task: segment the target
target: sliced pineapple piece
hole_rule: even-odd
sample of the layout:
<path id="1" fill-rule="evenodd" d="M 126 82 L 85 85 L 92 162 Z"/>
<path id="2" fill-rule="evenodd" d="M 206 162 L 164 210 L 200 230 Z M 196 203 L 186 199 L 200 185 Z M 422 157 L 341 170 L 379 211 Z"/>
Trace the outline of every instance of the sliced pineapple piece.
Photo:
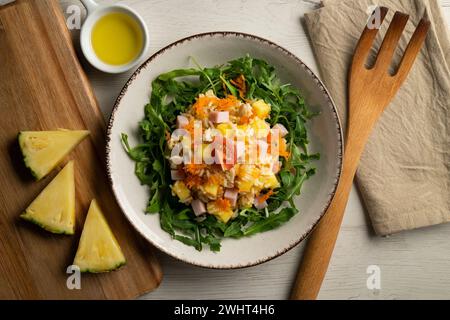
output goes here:
<path id="1" fill-rule="evenodd" d="M 119 245 L 110 228 L 104 216 L 95 199 L 91 203 L 84 225 L 79 244 L 73 264 L 78 266 L 81 272 L 87 272 L 96 273 L 112 271 L 126 264 L 126 260 Z"/>
<path id="2" fill-rule="evenodd" d="M 34 223 L 51 232 L 63 234 L 73 234 L 75 223 L 75 195 L 74 168 L 73 160 L 66 165 L 29 206 L 20 217 Z"/>
<path id="3" fill-rule="evenodd" d="M 58 165 L 68 153 L 74 149 L 76 145 L 89 135 L 89 131 L 80 131 L 58 130 L 56 131 L 23 131 L 18 134 L 18 139 L 24 160 L 25 165 L 30 169 L 34 177 L 38 180 L 44 177 Z"/>

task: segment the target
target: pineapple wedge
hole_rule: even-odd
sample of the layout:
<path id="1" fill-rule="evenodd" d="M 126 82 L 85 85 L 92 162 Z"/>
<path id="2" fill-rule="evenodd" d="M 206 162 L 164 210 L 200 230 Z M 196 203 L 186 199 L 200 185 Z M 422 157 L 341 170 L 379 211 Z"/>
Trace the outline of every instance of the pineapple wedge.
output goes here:
<path id="1" fill-rule="evenodd" d="M 76 145 L 89 135 L 89 131 L 78 131 L 62 130 L 63 129 L 55 131 L 23 131 L 18 134 L 18 139 L 24 160 L 25 165 L 30 169 L 34 177 L 38 180 L 44 177 L 58 165 L 68 153 L 74 149 Z"/>
<path id="2" fill-rule="evenodd" d="M 63 234 L 73 234 L 75 223 L 75 195 L 74 168 L 73 160 L 66 165 L 29 206 L 20 217 L 34 223 L 51 232 Z"/>
<path id="3" fill-rule="evenodd" d="M 271 107 L 262 100 L 258 100 L 252 104 L 253 110 L 253 111 L 259 118 L 264 119 L 268 117 L 271 111 Z"/>
<path id="4" fill-rule="evenodd" d="M 84 225 L 79 244 L 73 264 L 78 266 L 81 272 L 87 272 L 96 273 L 112 271 L 126 264 L 126 260 L 119 245 L 108 224 L 95 199 L 91 203 Z"/>

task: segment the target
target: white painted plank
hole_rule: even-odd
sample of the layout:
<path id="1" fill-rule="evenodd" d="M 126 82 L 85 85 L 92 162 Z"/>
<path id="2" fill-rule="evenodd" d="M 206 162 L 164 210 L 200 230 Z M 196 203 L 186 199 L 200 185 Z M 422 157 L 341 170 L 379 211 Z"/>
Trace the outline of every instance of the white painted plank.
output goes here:
<path id="1" fill-rule="evenodd" d="M 326 299 L 377 299 L 450 298 L 450 278 L 448 274 L 450 267 L 450 243 L 448 239 L 450 232 L 450 224 L 406 232 L 387 238 L 381 238 L 374 236 L 357 194 L 353 189 L 335 252 L 319 298 Z M 230 1 L 210 0 L 129 0 L 124 1 L 142 14 L 149 26 L 151 39 L 150 43 L 151 53 L 176 40 L 195 33 L 217 30 L 226 30 L 248 32 L 273 40 L 296 54 L 316 71 L 316 64 L 300 19 L 304 13 L 315 8 L 318 0 L 264 0 L 234 0 Z M 303 246 L 299 246 L 281 257 L 260 266 L 238 270 L 211 270 L 194 267 L 178 261 L 164 254 L 159 254 L 164 270 L 164 278 L 160 288 L 154 292 L 143 296 L 142 299 L 254 299 L 287 299 Z M 108 117 L 115 98 L 130 74 L 116 76 L 106 75 L 95 71 L 85 64 L 88 73 L 105 116 Z M 377 264 L 381 271 L 381 290 L 375 292 L 367 289 L 367 266 Z M 444 13 L 450 26 L 450 0 L 440 0 Z M 60 0 L 64 8 L 71 4 L 80 4 L 75 0 Z M 117 2 L 103 0 L 99 2 Z"/>

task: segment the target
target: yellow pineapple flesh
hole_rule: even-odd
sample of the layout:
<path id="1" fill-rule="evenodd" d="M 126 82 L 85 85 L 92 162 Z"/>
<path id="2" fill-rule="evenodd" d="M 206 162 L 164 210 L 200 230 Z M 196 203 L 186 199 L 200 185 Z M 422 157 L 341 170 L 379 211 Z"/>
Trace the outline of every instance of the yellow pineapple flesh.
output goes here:
<path id="1" fill-rule="evenodd" d="M 69 162 L 36 198 L 20 217 L 34 223 L 51 232 L 65 234 L 73 234 L 75 223 L 75 195 L 74 166 L 73 161 Z"/>
<path id="2" fill-rule="evenodd" d="M 269 116 L 269 115 L 271 111 L 271 107 L 262 100 L 258 100 L 252 104 L 253 110 L 253 111 L 259 118 L 264 119 Z"/>
<path id="3" fill-rule="evenodd" d="M 102 212 L 95 199 L 91 203 L 84 225 L 79 244 L 73 264 L 78 266 L 81 272 L 87 272 L 96 273 L 112 271 L 126 264 L 126 259 Z"/>
<path id="4" fill-rule="evenodd" d="M 64 130 L 51 131 L 23 131 L 19 133 L 18 139 L 24 160 L 25 165 L 29 168 L 36 179 L 39 180 L 44 177 L 56 167 L 63 159 L 66 155 L 74 149 L 76 145 L 89 135 L 89 131 L 76 131 Z"/>

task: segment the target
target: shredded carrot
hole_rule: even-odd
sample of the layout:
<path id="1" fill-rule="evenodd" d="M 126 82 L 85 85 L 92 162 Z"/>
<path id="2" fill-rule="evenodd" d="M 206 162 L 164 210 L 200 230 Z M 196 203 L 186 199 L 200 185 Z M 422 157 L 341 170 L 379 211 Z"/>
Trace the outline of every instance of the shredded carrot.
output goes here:
<path id="1" fill-rule="evenodd" d="M 236 97 L 232 95 L 228 95 L 226 98 L 220 99 L 217 101 L 217 105 L 216 110 L 220 111 L 224 111 L 228 110 L 232 107 L 236 105 L 238 100 L 237 99 Z"/>
<path id="2" fill-rule="evenodd" d="M 274 193 L 274 191 L 273 190 L 269 190 L 266 194 L 263 195 L 258 198 L 258 202 L 262 203 L 263 202 L 269 199 Z"/>
<path id="3" fill-rule="evenodd" d="M 218 98 L 213 97 L 209 97 L 203 96 L 205 97 L 199 97 L 196 102 L 193 106 L 193 110 L 194 109 L 196 114 L 201 118 L 205 118 L 206 116 L 206 114 L 204 108 L 210 103 L 217 104 L 219 100 Z"/>
<path id="4" fill-rule="evenodd" d="M 206 168 L 206 164 L 186 164 L 184 168 L 186 172 L 192 175 L 198 175 L 200 174 L 202 170 Z"/>
<path id="5" fill-rule="evenodd" d="M 193 189 L 191 188 L 196 187 L 202 184 L 202 179 L 201 177 L 197 175 L 193 175 L 189 174 L 185 179 L 184 181 L 186 185 L 189 189 Z"/>
<path id="6" fill-rule="evenodd" d="M 194 132 L 194 126 L 195 122 L 194 119 L 191 119 L 187 125 L 186 125 L 184 129 L 190 133 L 192 138 L 192 136 Z"/>
<path id="7" fill-rule="evenodd" d="M 239 123 L 240 125 L 247 124 L 250 122 L 250 117 L 246 116 L 242 116 L 239 120 Z"/>
<path id="8" fill-rule="evenodd" d="M 210 175 L 208 179 L 208 183 L 211 184 L 222 184 L 224 180 L 224 177 L 221 175 L 217 173 Z"/>
<path id="9" fill-rule="evenodd" d="M 224 199 L 223 198 L 215 200 L 215 204 L 220 211 L 228 211 L 231 207 L 231 203 L 228 199 Z"/>

